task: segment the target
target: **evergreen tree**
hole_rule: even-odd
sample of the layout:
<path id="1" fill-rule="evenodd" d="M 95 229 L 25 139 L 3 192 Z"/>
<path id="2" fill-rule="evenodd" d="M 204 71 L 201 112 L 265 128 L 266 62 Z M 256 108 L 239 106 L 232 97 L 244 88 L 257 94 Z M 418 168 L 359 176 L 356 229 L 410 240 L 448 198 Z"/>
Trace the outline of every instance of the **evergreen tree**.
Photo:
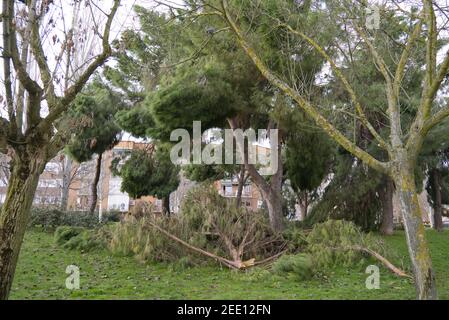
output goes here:
<path id="1" fill-rule="evenodd" d="M 282 125 L 276 121 L 275 114 L 282 105 L 291 104 L 275 91 L 243 52 L 241 52 L 226 28 L 211 28 L 211 24 L 223 24 L 222 20 L 212 16 L 199 19 L 186 14 L 183 9 L 173 10 L 171 18 L 139 7 L 137 11 L 142 25 L 142 33 L 128 33 L 126 38 L 121 40 L 125 49 L 119 57 L 117 70 L 108 70 L 109 80 L 120 80 L 119 87 L 125 86 L 124 92 L 129 92 L 136 87 L 132 82 L 137 80 L 142 88 L 146 88 L 146 97 L 137 102 L 144 118 L 150 114 L 151 118 L 146 129 L 139 125 L 139 135 L 144 134 L 153 139 L 167 141 L 172 130 L 182 128 L 191 131 L 193 121 L 202 121 L 203 130 L 217 127 L 222 128 L 229 126 L 233 129 L 264 128 L 279 128 L 281 133 L 280 144 L 284 143 Z M 273 30 L 271 20 L 251 2 L 241 2 L 246 13 L 254 12 L 253 20 L 259 23 L 252 27 L 266 32 L 266 37 L 261 40 L 269 50 L 267 57 L 280 67 L 287 65 L 294 69 L 299 82 L 308 82 L 313 88 L 313 81 L 323 62 L 322 58 L 316 55 L 310 47 L 302 48 L 296 40 L 281 29 Z M 259 174 L 256 166 L 246 163 L 244 168 L 261 191 L 267 206 L 272 226 L 275 230 L 281 230 L 283 226 L 282 201 L 283 165 L 281 160 L 279 171 L 270 179 L 266 179 Z M 295 15 L 292 21 L 311 28 L 318 25 L 317 13 L 310 11 L 308 5 L 298 7 L 294 1 L 264 1 L 260 4 L 271 9 L 276 16 L 282 18 L 287 11 Z M 135 68 L 136 65 L 145 65 L 147 60 L 146 51 L 151 55 L 156 51 L 161 64 L 148 70 Z M 121 120 L 132 121 L 139 119 L 138 112 L 133 110 L 126 114 L 120 114 Z M 127 70 L 135 73 L 131 80 L 129 75 L 125 78 L 114 76 Z M 280 50 L 291 53 L 296 59 L 288 59 L 278 54 Z M 194 10 L 202 4 L 196 1 L 189 1 L 187 5 Z M 147 17 L 155 17 L 156 24 L 151 22 Z M 279 151 L 280 159 L 282 147 Z M 153 81 L 144 81 L 149 78 Z"/>
<path id="2" fill-rule="evenodd" d="M 379 230 L 385 235 L 391 235 L 393 231 L 393 198 L 395 186 L 391 178 L 374 170 L 367 168 L 365 164 L 341 149 L 341 157 L 336 157 L 337 162 L 342 162 L 334 167 L 334 174 L 335 184 L 331 183 L 324 200 L 327 204 L 323 203 L 321 209 L 326 208 L 329 215 L 352 220 L 363 228 L 369 230 Z M 364 107 L 365 116 L 368 120 L 384 139 L 388 138 L 389 121 L 386 117 L 388 105 L 383 76 L 376 65 L 365 62 L 371 60 L 371 53 L 355 45 L 352 49 L 353 35 L 342 32 L 339 36 L 341 43 L 348 43 L 350 56 L 345 56 L 345 63 L 341 66 L 341 71 L 351 84 L 360 104 Z M 328 115 L 334 122 L 337 128 L 344 132 L 360 148 L 369 152 L 385 162 L 388 158 L 388 154 L 379 145 L 378 141 L 352 110 L 353 105 L 348 103 L 350 96 L 340 79 L 330 79 L 330 89 L 323 96 L 321 103 L 334 112 Z M 398 17 L 393 11 L 382 7 L 382 29 L 385 35 L 378 35 L 372 39 L 373 43 L 379 51 L 391 53 L 384 58 L 387 67 L 393 69 L 403 49 L 399 42 L 410 29 L 409 22 L 403 17 Z M 404 76 L 402 89 L 408 93 L 399 97 L 401 116 L 404 124 L 410 124 L 414 119 L 420 101 L 421 85 L 424 75 L 423 70 L 411 69 Z M 425 51 L 422 47 L 417 46 L 410 57 L 414 64 L 419 65 L 424 63 Z M 421 189 L 422 176 L 418 174 L 416 180 L 417 188 Z M 333 10 L 339 10 L 339 4 L 331 3 L 329 7 Z M 323 214 L 317 207 L 316 213 L 323 219 Z M 339 183 L 345 183 L 346 188 L 339 188 Z M 347 188 L 355 191 L 350 193 L 346 192 Z M 335 212 L 334 207 L 339 208 L 340 212 Z"/>
<path id="3" fill-rule="evenodd" d="M 351 140 L 345 131 L 338 128 L 322 111 L 322 106 L 311 100 L 293 80 L 280 74 L 264 57 L 264 51 L 254 39 L 261 35 L 254 35 L 248 31 L 248 25 L 242 23 L 240 7 L 234 5 L 235 1 L 221 0 L 221 6 L 215 14 L 224 18 L 241 48 L 270 82 L 293 100 L 333 139 L 344 149 L 373 169 L 394 179 L 400 201 L 402 217 L 404 222 L 410 256 L 414 271 L 417 297 L 421 299 L 437 299 L 435 276 L 431 262 L 430 251 L 426 239 L 418 197 L 415 174 L 418 158 L 427 134 L 449 116 L 449 105 L 441 106 L 434 104 L 440 89 L 444 88 L 444 83 L 449 67 L 449 52 L 444 53 L 444 59 L 438 59 L 438 46 L 442 36 L 436 12 L 442 9 L 431 1 L 423 1 L 418 10 L 414 8 L 404 15 L 407 9 L 399 10 L 394 5 L 392 9 L 398 11 L 393 15 L 408 20 L 408 28 L 397 44 L 401 49 L 396 53 L 389 50 L 381 51 L 382 47 L 378 47 L 377 39 L 389 39 L 389 33 L 377 32 L 383 27 L 361 22 L 359 19 L 348 19 L 348 16 L 364 18 L 367 22 L 366 5 L 371 5 L 371 1 L 353 2 L 344 0 L 327 2 L 341 8 L 341 12 L 332 10 L 329 23 L 345 27 L 339 29 L 352 37 L 351 43 L 359 45 L 370 54 L 371 59 L 384 79 L 383 92 L 387 99 L 386 119 L 389 123 L 387 130 L 389 134 L 385 136 L 374 127 L 375 123 L 368 120 L 365 110 L 352 86 L 354 82 L 347 79 L 341 71 L 340 58 L 350 61 L 353 47 L 334 46 L 342 53 L 335 56 L 329 49 L 329 42 L 322 43 L 313 33 L 290 23 L 284 23 L 275 18 L 272 20 L 277 26 L 306 41 L 315 48 L 316 52 L 327 60 L 331 69 L 332 77 L 338 78 L 343 84 L 349 96 L 348 104 L 353 106 L 358 117 L 363 125 L 377 141 L 379 146 L 388 154 L 387 160 L 380 160 L 373 154 L 359 147 L 356 141 Z M 410 97 L 404 87 L 404 82 L 410 74 L 425 73 L 412 121 L 402 114 L 401 101 Z M 413 54 L 416 47 L 426 50 L 424 63 L 417 64 Z M 389 60 L 394 62 L 390 68 Z M 440 18 L 445 15 L 440 12 Z"/>
<path id="4" fill-rule="evenodd" d="M 429 134 L 420 156 L 420 168 L 427 177 L 426 189 L 428 193 L 428 200 L 433 209 L 433 227 L 438 231 L 443 231 L 443 203 L 449 203 L 449 177 L 448 173 L 449 153 L 449 141 L 447 138 L 449 131 L 448 122 L 445 121 Z"/>
<path id="5" fill-rule="evenodd" d="M 163 200 L 163 213 L 170 213 L 170 207 L 169 198 L 171 193 L 176 190 L 179 184 L 179 168 L 171 162 L 169 150 L 164 146 L 160 145 L 150 150 L 141 150 L 133 151 L 125 163 L 120 166 L 120 159 L 115 159 L 113 163 L 113 172 L 122 178 L 122 183 L 121 188 L 122 192 L 126 192 L 136 199 L 146 196 L 153 196 Z"/>
<path id="6" fill-rule="evenodd" d="M 309 207 L 313 201 L 319 200 L 319 192 L 318 188 L 322 185 L 323 181 L 330 173 L 331 168 L 335 155 L 335 146 L 323 132 L 318 128 L 299 110 L 287 113 L 287 118 L 282 121 L 284 127 L 288 133 L 286 140 L 286 155 L 285 160 L 286 178 L 290 180 L 290 184 L 296 194 L 297 200 L 301 209 L 302 219 L 308 217 Z"/>
<path id="7" fill-rule="evenodd" d="M 112 149 L 120 140 L 121 136 L 121 129 L 116 122 L 114 116 L 118 111 L 124 107 L 119 97 L 114 94 L 106 87 L 97 81 L 87 87 L 83 93 L 78 96 L 69 112 L 67 117 L 62 122 L 65 126 L 72 122 L 73 132 L 72 137 L 65 149 L 71 158 L 80 163 L 86 162 L 92 160 L 93 156 L 97 155 L 95 168 L 95 172 L 91 186 L 91 196 L 89 209 L 92 214 L 95 210 L 97 205 L 98 193 L 98 184 L 100 179 L 103 153 L 108 150 Z"/>

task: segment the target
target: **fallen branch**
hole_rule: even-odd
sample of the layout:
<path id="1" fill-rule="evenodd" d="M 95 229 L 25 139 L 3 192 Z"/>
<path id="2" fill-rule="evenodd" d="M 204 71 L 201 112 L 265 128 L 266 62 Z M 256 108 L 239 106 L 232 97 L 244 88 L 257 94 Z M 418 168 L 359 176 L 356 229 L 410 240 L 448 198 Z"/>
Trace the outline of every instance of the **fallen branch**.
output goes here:
<path id="1" fill-rule="evenodd" d="M 273 256 L 257 262 L 257 263 L 254 264 L 254 266 L 264 265 L 267 264 L 283 255 L 284 254 L 288 252 L 288 250 L 284 250 Z"/>
<path id="2" fill-rule="evenodd" d="M 228 267 L 232 269 L 238 270 L 242 270 L 266 263 L 275 259 L 286 251 L 282 252 L 274 256 L 261 261 L 256 263 L 255 259 L 251 259 L 247 261 L 239 261 L 241 260 L 234 261 L 221 257 L 209 252 L 194 246 L 190 244 L 170 233 L 159 226 L 149 221 L 148 220 L 148 224 L 156 229 L 171 239 L 190 249 L 191 250 L 211 258 L 217 261 L 222 263 Z"/>
<path id="3" fill-rule="evenodd" d="M 191 245 L 190 244 L 175 236 L 171 234 L 159 226 L 149 221 L 148 220 L 148 224 L 156 229 L 168 237 L 177 242 L 198 253 L 205 255 L 218 261 L 233 269 L 240 269 L 240 266 L 239 266 L 234 262 L 206 251 Z"/>
<path id="4" fill-rule="evenodd" d="M 364 247 L 358 246 L 354 246 L 349 248 L 352 249 L 367 253 L 378 260 L 387 268 L 397 275 L 401 277 L 405 277 L 408 278 L 413 279 L 413 277 L 409 275 L 402 270 L 393 265 L 393 264 L 384 257 L 378 253 L 370 249 Z"/>

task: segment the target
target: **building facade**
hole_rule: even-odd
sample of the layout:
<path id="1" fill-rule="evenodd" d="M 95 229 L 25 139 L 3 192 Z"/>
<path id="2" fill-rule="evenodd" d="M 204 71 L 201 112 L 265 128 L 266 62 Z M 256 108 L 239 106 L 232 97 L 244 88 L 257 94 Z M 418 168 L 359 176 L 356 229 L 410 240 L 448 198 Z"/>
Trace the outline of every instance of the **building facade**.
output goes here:
<path id="1" fill-rule="evenodd" d="M 92 193 L 92 183 L 96 172 L 97 155 L 90 161 L 80 164 L 73 162 L 64 155 L 59 155 L 48 163 L 43 173 L 40 178 L 33 202 L 33 206 L 51 206 L 60 207 L 64 197 L 67 197 L 67 209 L 75 211 L 87 211 L 90 207 L 90 201 Z M 107 151 L 102 155 L 100 180 L 98 186 L 98 196 L 97 209 L 101 212 L 113 211 L 128 212 L 132 210 L 140 202 L 144 202 L 151 206 L 155 212 L 162 212 L 162 201 L 151 197 L 144 197 L 140 199 L 133 199 L 125 192 L 121 192 L 121 178 L 113 175 L 111 170 L 112 161 L 116 158 L 125 158 L 126 154 L 134 150 L 140 150 L 151 147 L 151 144 L 131 141 L 122 141 L 111 150 Z M 4 156 L 0 161 L 0 169 L 2 169 L 0 177 L 0 204 L 4 202 L 6 196 L 7 186 L 7 173 L 8 159 Z"/>

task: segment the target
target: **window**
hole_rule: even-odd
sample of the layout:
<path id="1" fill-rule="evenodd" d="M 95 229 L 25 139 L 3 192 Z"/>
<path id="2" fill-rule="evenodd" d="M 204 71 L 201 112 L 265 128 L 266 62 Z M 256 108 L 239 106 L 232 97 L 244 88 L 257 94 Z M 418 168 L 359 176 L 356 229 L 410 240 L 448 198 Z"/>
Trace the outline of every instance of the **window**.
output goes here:
<path id="1" fill-rule="evenodd" d="M 109 182 L 109 194 L 121 194 L 121 186 L 122 182 L 121 178 L 111 178 Z"/>
<path id="2" fill-rule="evenodd" d="M 43 179 L 39 181 L 38 187 L 43 188 L 58 188 L 60 185 L 60 181 L 62 185 L 62 181 L 59 180 L 61 179 Z"/>
<path id="3" fill-rule="evenodd" d="M 232 196 L 233 194 L 233 190 L 232 186 L 226 186 L 225 189 L 225 195 L 228 196 Z"/>
<path id="4" fill-rule="evenodd" d="M 60 170 L 60 167 L 58 163 L 52 162 L 50 162 L 46 165 L 45 170 L 45 171 L 54 174 L 58 174 Z"/>

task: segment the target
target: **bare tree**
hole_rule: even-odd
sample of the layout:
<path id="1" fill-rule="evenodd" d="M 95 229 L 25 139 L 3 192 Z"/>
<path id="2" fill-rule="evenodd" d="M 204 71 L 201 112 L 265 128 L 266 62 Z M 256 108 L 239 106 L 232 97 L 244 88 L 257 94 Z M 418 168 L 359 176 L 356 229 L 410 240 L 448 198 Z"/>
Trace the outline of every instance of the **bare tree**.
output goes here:
<path id="1" fill-rule="evenodd" d="M 66 16 L 66 12 L 61 13 L 67 6 L 46 0 L 29 0 L 25 6 L 18 1 L 2 0 L 3 51 L 3 74 L 6 115 L 0 117 L 0 150 L 9 152 L 11 159 L 11 173 L 5 202 L 0 213 L 0 299 L 7 299 L 9 294 L 34 195 L 37 187 L 39 176 L 43 171 L 47 162 L 58 154 L 68 139 L 68 130 L 58 129 L 58 121 L 68 109 L 73 101 L 92 75 L 112 55 L 109 41 L 112 23 L 120 4 L 120 0 L 113 0 L 110 12 L 106 14 L 95 1 L 81 1 L 82 13 L 76 23 L 83 28 L 77 30 L 72 28 L 64 28 L 62 39 L 58 33 L 60 20 Z M 77 69 L 71 71 L 70 81 L 66 89 L 60 88 L 64 71 L 64 64 L 72 66 L 70 57 L 64 62 L 64 53 L 74 50 L 73 37 L 77 37 L 85 42 L 94 37 L 99 44 L 98 53 L 90 56 L 81 63 L 77 63 Z M 19 88 L 23 88 L 24 104 L 19 103 L 15 97 L 15 79 L 19 84 Z M 93 25 L 83 25 L 83 18 L 92 16 Z M 61 47 L 53 56 L 52 51 L 59 43 Z M 20 12 L 21 20 L 15 12 Z M 25 52 L 29 46 L 29 53 Z"/>
<path id="2" fill-rule="evenodd" d="M 5 155 L 0 153 L 0 181 L 2 184 L 3 185 L 7 185 L 9 178 L 9 158 Z"/>

